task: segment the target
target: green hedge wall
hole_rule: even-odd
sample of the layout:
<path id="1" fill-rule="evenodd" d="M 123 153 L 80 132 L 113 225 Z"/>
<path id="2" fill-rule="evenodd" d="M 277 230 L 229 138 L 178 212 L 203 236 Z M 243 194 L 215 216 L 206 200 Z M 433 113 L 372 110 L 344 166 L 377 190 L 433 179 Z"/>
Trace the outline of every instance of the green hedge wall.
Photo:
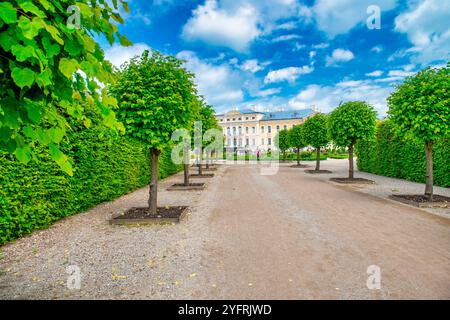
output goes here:
<path id="1" fill-rule="evenodd" d="M 369 140 L 358 143 L 357 148 L 357 164 L 359 170 L 372 173 L 391 177 L 400 178 L 422 183 L 425 183 L 426 162 L 424 145 L 412 140 L 404 140 L 396 135 L 394 125 L 390 120 L 385 120 L 377 125 L 375 137 Z M 450 140 L 446 139 L 440 141 L 435 144 L 433 149 L 434 171 L 434 179 L 435 185 L 446 187 L 450 187 Z"/>
<path id="2" fill-rule="evenodd" d="M 11 156 L 0 152 L 0 245 L 30 233 L 36 229 L 46 228 L 59 219 L 84 211 L 102 202 L 109 201 L 148 184 L 150 173 L 150 166 L 148 152 L 142 143 L 112 134 L 107 128 L 95 127 L 85 130 L 77 126 L 77 131 L 70 134 L 68 139 L 71 143 L 66 142 L 62 145 L 62 149 L 72 160 L 74 168 L 74 176 L 70 177 L 61 171 L 45 152 L 38 152 L 38 161 L 32 161 L 26 165 L 21 164 Z M 183 167 L 172 164 L 169 147 L 160 157 L 159 170 L 159 177 L 163 178 L 180 171 Z"/>

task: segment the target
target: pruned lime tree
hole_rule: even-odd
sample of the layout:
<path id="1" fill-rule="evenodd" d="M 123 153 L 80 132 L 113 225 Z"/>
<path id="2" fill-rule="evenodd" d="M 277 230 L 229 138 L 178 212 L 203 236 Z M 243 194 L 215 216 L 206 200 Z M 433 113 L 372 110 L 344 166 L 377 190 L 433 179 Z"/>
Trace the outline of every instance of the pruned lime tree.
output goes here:
<path id="1" fill-rule="evenodd" d="M 388 101 L 389 109 L 388 113 L 393 122 L 396 124 L 398 134 L 406 138 L 412 138 L 419 142 L 424 143 L 426 155 L 426 182 L 425 193 L 428 197 L 429 201 L 433 201 L 433 145 L 437 140 L 450 138 L 450 62 L 445 67 L 438 69 L 429 68 L 420 72 L 414 76 L 407 78 L 404 83 L 396 87 L 395 91 L 389 96 Z"/>
<path id="2" fill-rule="evenodd" d="M 112 65 L 105 60 L 104 53 L 99 44 L 94 41 L 93 34 L 102 35 L 112 44 L 118 40 L 123 46 L 131 44 L 123 35 L 119 34 L 116 24 L 124 22 L 118 11 L 122 8 L 128 12 L 128 5 L 123 1 L 81 0 L 77 1 L 43 0 L 39 1 L 25 0 L 0 1 L 0 149 L 15 155 L 17 159 L 23 163 L 28 163 L 34 156 L 33 150 L 37 143 L 47 147 L 52 157 L 65 172 L 72 176 L 72 167 L 67 156 L 60 151 L 59 145 L 70 129 L 68 119 L 73 118 L 82 122 L 86 127 L 90 127 L 92 121 L 87 110 L 95 108 L 103 115 L 103 121 L 106 126 L 117 129 L 124 129 L 115 119 L 113 109 L 117 107 L 116 99 L 109 96 L 104 86 L 113 81 Z"/>
<path id="3" fill-rule="evenodd" d="M 286 152 L 291 146 L 289 130 L 281 130 L 277 135 L 275 138 L 275 145 L 282 154 L 283 156 L 283 161 L 287 160 L 286 159 Z"/>
<path id="4" fill-rule="evenodd" d="M 193 75 L 182 67 L 183 62 L 172 56 L 167 56 L 155 51 L 145 51 L 142 55 L 134 58 L 124 64 L 119 72 L 117 82 L 109 89 L 119 102 L 120 107 L 117 112 L 118 119 L 123 122 L 128 135 L 145 143 L 148 147 L 151 160 L 151 177 L 149 195 L 149 214 L 154 216 L 157 212 L 157 196 L 158 158 L 162 150 L 171 140 L 172 134 L 175 130 L 184 128 L 190 124 L 190 108 L 192 100 L 195 96 L 195 87 L 193 83 Z"/>
<path id="5" fill-rule="evenodd" d="M 217 128 L 217 121 L 215 117 L 215 113 L 213 107 L 209 105 L 202 101 L 202 103 L 199 115 L 199 126 L 197 126 L 198 131 L 195 135 L 195 146 L 197 150 L 198 154 L 198 161 L 199 175 L 203 175 L 203 160 L 205 151 L 206 151 L 206 155 L 208 158 L 209 149 L 205 150 L 205 148 L 210 142 L 204 139 L 205 134 L 208 130 Z"/>
<path id="6" fill-rule="evenodd" d="M 353 153 L 355 144 L 359 140 L 367 138 L 373 135 L 375 130 L 376 117 L 376 113 L 372 106 L 363 101 L 353 101 L 342 104 L 333 111 L 330 115 L 329 127 L 331 137 L 337 146 L 348 147 L 349 155 L 349 179 L 354 179 L 354 168 Z"/>
<path id="7" fill-rule="evenodd" d="M 328 117 L 324 114 L 318 113 L 312 117 L 306 120 L 306 121 L 303 125 L 304 137 L 306 144 L 311 146 L 316 149 L 316 165 L 315 170 L 320 172 L 320 161 L 321 149 L 327 146 L 330 142 L 328 126 Z"/>
<path id="8" fill-rule="evenodd" d="M 297 166 L 301 166 L 301 150 L 307 146 L 305 139 L 303 125 L 294 125 L 289 131 L 290 138 L 289 139 L 291 147 L 296 148 Z"/>

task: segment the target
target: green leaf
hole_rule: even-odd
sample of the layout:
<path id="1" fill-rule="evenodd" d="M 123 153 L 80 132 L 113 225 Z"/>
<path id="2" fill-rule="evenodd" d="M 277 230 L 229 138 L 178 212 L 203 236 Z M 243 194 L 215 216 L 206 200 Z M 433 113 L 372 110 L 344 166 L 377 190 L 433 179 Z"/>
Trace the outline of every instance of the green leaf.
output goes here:
<path id="1" fill-rule="evenodd" d="M 29 146 L 23 146 L 25 147 L 20 147 L 16 149 L 15 154 L 16 157 L 21 163 L 26 164 L 31 160 L 31 150 Z"/>
<path id="2" fill-rule="evenodd" d="M 5 23 L 9 24 L 17 22 L 17 12 L 11 3 L 7 2 L 0 2 L 0 17 Z"/>
<path id="3" fill-rule="evenodd" d="M 42 72 L 36 75 L 36 82 L 40 87 L 44 87 L 49 86 L 52 84 L 52 79 L 51 81 L 52 75 L 52 74 L 51 70 L 47 68 Z"/>
<path id="4" fill-rule="evenodd" d="M 59 69 L 64 76 L 69 79 L 73 79 L 72 78 L 73 73 L 77 71 L 78 67 L 78 65 L 77 61 L 73 59 L 63 58 L 62 58 L 59 63 Z"/>
<path id="5" fill-rule="evenodd" d="M 18 87 L 22 88 L 27 87 L 31 87 L 34 82 L 35 76 L 34 77 L 34 72 L 28 68 L 23 68 L 23 69 L 16 67 L 12 70 L 11 76 Z"/>
<path id="6" fill-rule="evenodd" d="M 60 36 L 60 33 L 57 28 L 51 25 L 45 25 L 45 28 L 47 32 L 49 32 L 53 39 L 59 43 L 60 45 L 64 45 L 64 42 Z"/>
<path id="7" fill-rule="evenodd" d="M 39 30 L 43 28 L 41 21 L 43 21 L 35 17 L 31 21 L 27 18 L 25 16 L 21 16 L 19 20 L 18 26 L 22 31 L 23 36 L 26 38 L 31 40 L 39 34 Z"/>
<path id="8" fill-rule="evenodd" d="M 37 57 L 33 47 L 29 45 L 25 46 L 20 45 L 18 44 L 19 45 L 14 45 L 11 47 L 11 51 L 14 56 L 16 56 L 17 60 L 17 61 L 22 62 L 32 57 Z"/>
<path id="9" fill-rule="evenodd" d="M 30 1 L 26 1 L 24 2 L 19 2 L 19 6 L 26 12 L 29 12 L 41 18 L 45 18 L 46 16 L 44 12 L 42 11 Z"/>

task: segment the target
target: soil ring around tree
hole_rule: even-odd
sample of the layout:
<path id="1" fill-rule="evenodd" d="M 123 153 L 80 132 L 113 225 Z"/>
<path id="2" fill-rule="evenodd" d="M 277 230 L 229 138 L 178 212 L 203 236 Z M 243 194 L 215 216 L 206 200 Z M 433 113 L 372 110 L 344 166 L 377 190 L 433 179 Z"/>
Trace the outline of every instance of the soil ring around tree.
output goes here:
<path id="1" fill-rule="evenodd" d="M 305 164 L 298 165 L 297 164 L 289 166 L 292 168 L 308 168 L 311 166 L 307 165 L 303 165 Z"/>
<path id="2" fill-rule="evenodd" d="M 191 183 L 187 185 L 186 185 L 182 183 L 177 183 L 167 188 L 167 191 L 193 191 L 204 190 L 205 188 L 205 183 Z"/>
<path id="3" fill-rule="evenodd" d="M 363 178 L 352 178 L 354 179 L 346 178 L 330 178 L 330 181 L 342 184 L 375 184 L 375 182 L 371 180 Z"/>
<path id="4" fill-rule="evenodd" d="M 389 199 L 400 202 L 406 204 L 421 208 L 450 208 L 450 197 L 439 195 L 433 195 L 433 202 L 429 201 L 428 196 L 424 195 L 401 195 L 395 194 L 397 195 L 389 195 Z"/>
<path id="5" fill-rule="evenodd" d="M 201 174 L 203 175 L 195 174 L 191 174 L 190 177 L 195 178 L 210 178 L 214 177 L 214 174 Z"/>
<path id="6" fill-rule="evenodd" d="M 157 215 L 149 215 L 148 208 L 146 207 L 132 208 L 122 214 L 113 217 L 108 221 L 112 225 L 137 225 L 162 224 L 167 224 L 180 223 L 186 214 L 188 209 L 188 206 L 169 206 L 165 207 L 157 207 Z"/>
<path id="7" fill-rule="evenodd" d="M 209 168 L 204 168 L 201 170 L 208 172 L 213 171 L 217 171 L 217 168 L 211 167 Z"/>
<path id="8" fill-rule="evenodd" d="M 326 170 L 306 170 L 303 172 L 310 174 L 330 174 L 334 172 L 327 170 Z"/>

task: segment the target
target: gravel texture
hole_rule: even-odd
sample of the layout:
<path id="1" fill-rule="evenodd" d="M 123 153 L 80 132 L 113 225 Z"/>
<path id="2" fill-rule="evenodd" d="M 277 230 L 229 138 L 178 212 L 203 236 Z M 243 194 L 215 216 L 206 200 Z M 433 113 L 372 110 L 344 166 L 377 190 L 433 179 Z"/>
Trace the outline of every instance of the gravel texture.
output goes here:
<path id="1" fill-rule="evenodd" d="M 424 185 L 363 173 L 355 176 L 374 180 L 376 185 L 344 186 L 328 181 L 332 177 L 345 176 L 348 161 L 344 160 L 323 161 L 322 167 L 335 173 L 326 175 L 311 175 L 298 168 L 290 168 L 291 163 L 282 164 L 277 175 L 269 176 L 261 175 L 260 165 L 219 166 L 214 178 L 200 181 L 208 184 L 204 191 L 165 191 L 167 187 L 182 180 L 182 173 L 160 182 L 159 206 L 190 206 L 189 214 L 181 224 L 138 227 L 109 226 L 108 217 L 132 207 L 146 206 L 148 189 L 144 188 L 112 202 L 100 205 L 87 212 L 64 219 L 47 230 L 40 231 L 0 248 L 0 299 L 244 299 L 359 299 L 450 298 L 450 209 L 418 209 L 386 199 L 392 193 L 423 193 Z M 382 272 L 382 289 L 373 291 L 366 287 L 368 265 L 379 265 Z M 67 289 L 67 266 L 77 265 L 82 271 L 81 290 Z M 449 196 L 449 189 L 436 188 L 436 193 Z"/>

